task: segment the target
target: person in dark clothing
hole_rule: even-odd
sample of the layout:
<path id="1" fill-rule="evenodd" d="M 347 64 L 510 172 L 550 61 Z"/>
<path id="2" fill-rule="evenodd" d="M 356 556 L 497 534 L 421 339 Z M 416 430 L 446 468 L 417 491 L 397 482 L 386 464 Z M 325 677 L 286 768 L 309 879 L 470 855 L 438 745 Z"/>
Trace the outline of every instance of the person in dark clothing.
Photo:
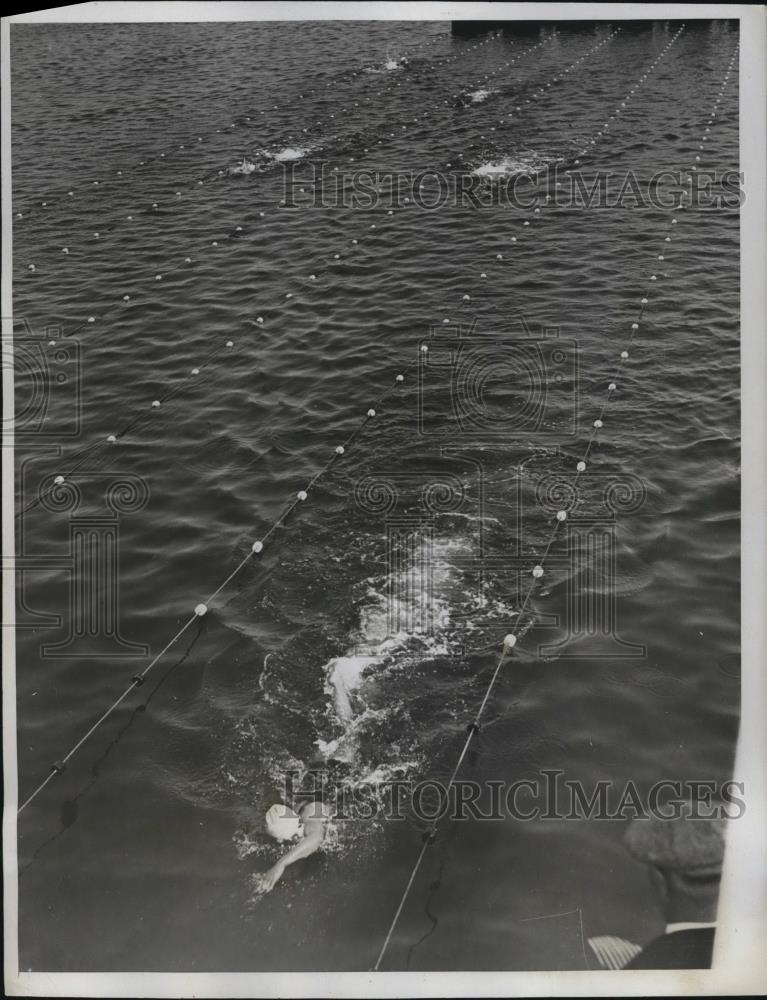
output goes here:
<path id="1" fill-rule="evenodd" d="M 668 930 L 645 946 L 639 954 L 623 967 L 628 970 L 647 969 L 703 969 L 711 967 L 715 928 L 713 926 L 670 931 Z"/>
<path id="2" fill-rule="evenodd" d="M 695 817 L 688 805 L 675 819 L 650 818 L 632 820 L 624 841 L 631 855 L 650 866 L 651 877 L 660 896 L 666 921 L 665 931 L 642 948 L 640 952 L 625 965 L 624 969 L 702 969 L 711 967 L 724 848 L 725 819 Z"/>

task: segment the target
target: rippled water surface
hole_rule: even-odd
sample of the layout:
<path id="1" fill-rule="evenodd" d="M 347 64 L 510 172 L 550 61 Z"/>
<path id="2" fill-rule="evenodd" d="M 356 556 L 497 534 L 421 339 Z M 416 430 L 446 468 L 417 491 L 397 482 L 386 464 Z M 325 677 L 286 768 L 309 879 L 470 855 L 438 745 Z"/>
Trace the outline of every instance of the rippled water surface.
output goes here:
<path id="1" fill-rule="evenodd" d="M 70 517 L 66 491 L 51 491 L 51 476 L 68 471 L 85 498 L 78 513 L 105 517 L 105 486 L 121 478 L 146 485 L 148 502 L 119 516 L 119 609 L 121 639 L 159 653 L 199 603 L 219 585 L 374 407 L 377 411 L 295 510 L 135 691 L 20 817 L 20 967 L 72 971 L 365 970 L 373 963 L 421 843 L 415 823 L 337 823 L 326 851 L 290 871 L 272 895 L 257 899 L 252 876 L 278 856 L 259 825 L 287 770 L 326 765 L 349 787 L 371 787 L 391 777 L 448 777 L 526 589 L 513 557 L 528 566 L 544 552 L 551 513 L 535 508 L 535 484 L 552 472 L 571 471 L 586 444 L 643 296 L 650 300 L 588 462 L 594 477 L 639 477 L 645 502 L 614 521 L 617 635 L 575 657 L 537 650 L 558 641 L 584 571 L 559 538 L 528 612 L 538 615 L 501 676 L 462 776 L 511 782 L 553 767 L 580 781 L 724 780 L 730 773 L 739 709 L 739 339 L 738 208 L 684 210 L 670 231 L 672 211 L 659 207 L 571 208 L 450 205 L 428 212 L 411 201 L 373 207 L 308 207 L 301 195 L 310 167 L 444 173 L 493 183 L 552 165 L 648 178 L 660 170 L 738 170 L 737 65 L 705 130 L 738 39 L 731 23 L 691 22 L 672 44 L 678 25 L 655 23 L 459 38 L 443 23 L 13 25 L 14 309 L 66 377 L 52 390 L 45 431 L 17 442 L 21 485 L 18 551 L 42 559 L 25 577 L 17 660 L 21 801 L 150 659 L 87 645 L 43 657 L 40 648 L 66 639 Z M 585 966 L 580 931 L 648 940 L 662 924 L 643 871 L 622 851 L 620 823 L 505 821 L 447 826 L 425 860 L 383 966 L 392 969 L 559 969 Z M 489 349 L 477 397 L 493 432 L 452 422 L 446 369 L 456 322 L 501 343 L 558 329 L 567 374 L 538 405 L 535 427 L 518 408 L 514 366 Z M 453 484 L 422 520 L 413 529 L 414 495 L 439 477 Z M 282 165 L 293 162 L 297 208 L 282 206 Z M 385 480 L 399 496 L 387 523 Z M 533 507 L 520 535 L 518 500 Z"/>

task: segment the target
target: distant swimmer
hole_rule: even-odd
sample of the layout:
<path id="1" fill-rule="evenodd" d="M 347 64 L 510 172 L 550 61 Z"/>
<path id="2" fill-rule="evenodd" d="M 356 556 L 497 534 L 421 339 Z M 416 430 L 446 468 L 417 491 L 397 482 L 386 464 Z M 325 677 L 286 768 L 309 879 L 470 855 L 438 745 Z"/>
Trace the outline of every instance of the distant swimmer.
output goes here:
<path id="1" fill-rule="evenodd" d="M 387 57 L 383 67 L 387 71 L 396 71 L 405 68 L 409 65 L 409 61 L 405 56 L 393 57 L 387 53 Z"/>
<path id="2" fill-rule="evenodd" d="M 266 814 L 266 829 L 270 836 L 279 841 L 292 841 L 294 846 L 274 865 L 259 877 L 257 888 L 259 892 L 266 893 L 272 890 L 284 873 L 287 866 L 316 852 L 325 840 L 327 824 L 330 814 L 328 808 L 318 801 L 313 801 L 301 807 L 298 814 L 284 804 L 273 805 Z"/>
<path id="3" fill-rule="evenodd" d="M 246 175 L 252 173 L 256 170 L 256 165 L 244 157 L 240 162 L 230 167 L 228 172 L 231 174 L 237 174 Z"/>

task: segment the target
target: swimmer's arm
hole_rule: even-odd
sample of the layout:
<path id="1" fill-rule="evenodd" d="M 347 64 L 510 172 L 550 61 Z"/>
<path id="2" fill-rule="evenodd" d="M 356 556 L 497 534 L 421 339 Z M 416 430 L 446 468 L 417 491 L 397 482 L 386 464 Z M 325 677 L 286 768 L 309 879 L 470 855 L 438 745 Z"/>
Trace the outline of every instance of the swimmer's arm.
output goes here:
<path id="1" fill-rule="evenodd" d="M 320 846 L 324 839 L 324 831 L 321 827 L 311 831 L 307 828 L 304 836 L 299 843 L 293 846 L 283 857 L 280 863 L 284 868 L 298 860 L 307 857 L 316 851 Z"/>
<path id="2" fill-rule="evenodd" d="M 306 833 L 300 842 L 292 847 L 276 864 L 263 875 L 261 882 L 261 892 L 269 892 L 283 875 L 286 867 L 303 858 L 307 857 L 317 851 L 324 839 L 324 830 L 322 824 L 318 824 L 316 829 L 308 829 L 310 823 L 314 826 L 309 820 L 306 824 Z"/>

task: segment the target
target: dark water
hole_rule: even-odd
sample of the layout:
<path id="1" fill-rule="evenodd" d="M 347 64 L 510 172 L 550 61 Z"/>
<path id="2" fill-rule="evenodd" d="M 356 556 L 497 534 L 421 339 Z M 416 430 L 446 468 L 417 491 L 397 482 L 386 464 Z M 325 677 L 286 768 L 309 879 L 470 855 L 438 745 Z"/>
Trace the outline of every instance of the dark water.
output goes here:
<path id="1" fill-rule="evenodd" d="M 549 628 L 528 632 L 496 689 L 462 776 L 511 782 L 553 767 L 580 781 L 723 780 L 730 775 L 739 708 L 738 209 L 680 212 L 672 244 L 663 249 L 671 213 L 659 208 L 418 208 L 283 208 L 279 157 L 382 170 L 518 171 L 560 161 L 570 168 L 593 137 L 582 171 L 633 171 L 641 181 L 664 169 L 738 170 L 737 63 L 701 153 L 701 138 L 738 39 L 729 23 L 692 22 L 667 50 L 677 26 L 652 23 L 610 37 L 613 27 L 476 41 L 450 38 L 447 23 L 12 26 L 15 312 L 43 342 L 79 341 L 81 374 L 51 396 L 47 430 L 16 446 L 26 465 L 19 550 L 45 559 L 27 578 L 18 644 L 20 800 L 24 799 L 149 658 L 40 654 L 67 631 L 33 616 L 67 613 L 67 559 L 70 512 L 34 502 L 40 480 L 75 467 L 88 513 L 105 514 L 104 488 L 120 476 L 143 477 L 150 495 L 145 506 L 120 518 L 119 614 L 122 639 L 160 651 L 198 603 L 216 588 L 403 370 L 407 379 L 254 559 L 20 818 L 20 968 L 75 971 L 364 970 L 373 963 L 421 842 L 414 822 L 337 824 L 328 850 L 292 870 L 273 894 L 257 902 L 251 876 L 277 856 L 258 827 L 285 774 L 332 758 L 336 776 L 350 787 L 369 787 L 389 777 L 447 777 L 521 603 L 513 553 L 540 559 L 551 516 L 535 510 L 520 539 L 516 519 L 516 465 L 526 461 L 525 502 L 541 475 L 571 468 L 583 449 L 643 294 L 652 288 L 631 358 L 589 459 L 593 473 L 640 477 L 645 504 L 616 521 L 616 614 L 622 640 L 647 647 L 645 658 L 621 658 L 614 644 L 578 658 L 537 654 L 538 644 L 562 638 L 555 625 L 583 568 L 553 548 L 551 570 L 529 609 Z M 580 931 L 647 940 L 663 923 L 643 871 L 620 847 L 621 823 L 508 820 L 447 826 L 421 871 L 383 967 L 421 969 L 556 969 L 585 967 Z M 576 427 L 565 418 L 575 381 L 543 413 L 544 438 L 516 419 L 513 396 L 491 371 L 482 401 L 490 413 L 511 412 L 508 430 L 488 443 L 446 422 L 448 395 L 426 382 L 424 434 L 418 434 L 417 350 L 434 323 L 476 320 L 480 333 L 524 336 L 520 316 L 535 330 L 556 326 L 579 366 Z M 464 491 L 462 502 L 413 534 L 397 566 L 388 561 L 385 522 L 359 492 L 365 476 L 397 477 L 403 496 L 450 472 Z M 246 177 L 226 172 L 243 156 L 258 168 Z M 104 439 L 131 425 L 115 447 Z M 425 606 L 423 564 L 432 568 Z M 394 611 L 406 625 L 391 635 Z"/>

